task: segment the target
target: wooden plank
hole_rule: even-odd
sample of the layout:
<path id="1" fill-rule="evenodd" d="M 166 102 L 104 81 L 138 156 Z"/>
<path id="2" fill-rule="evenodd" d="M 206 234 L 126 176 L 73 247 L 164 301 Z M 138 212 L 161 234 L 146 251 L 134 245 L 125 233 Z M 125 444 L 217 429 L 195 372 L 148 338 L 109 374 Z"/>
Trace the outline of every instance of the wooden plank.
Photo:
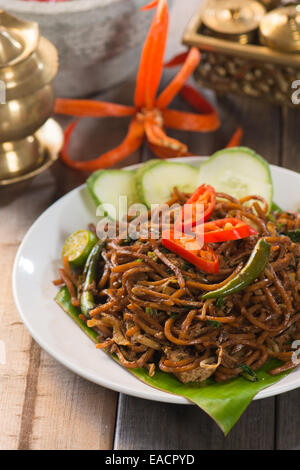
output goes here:
<path id="1" fill-rule="evenodd" d="M 33 221 L 55 198 L 53 190 L 53 175 L 49 171 L 22 187 L 7 188 L 1 191 L 1 219 L 6 222 L 0 225 L 0 255 L 2 262 L 2 281 L 0 287 L 0 326 L 1 358 L 5 347 L 5 363 L 0 362 L 0 418 L 1 422 L 0 449 L 59 448 L 111 448 L 112 444 L 117 394 L 91 384 L 69 372 L 45 353 L 41 353 L 41 349 L 31 338 L 25 329 L 17 313 L 12 296 L 11 287 L 11 272 L 13 261 L 18 245 L 27 229 Z M 75 429 L 84 429 L 83 437 L 71 432 L 73 424 Z"/>
<path id="2" fill-rule="evenodd" d="M 299 408 L 300 398 L 300 389 L 278 396 L 276 402 L 277 403 L 276 410 L 276 449 L 281 450 L 300 450 L 300 412 Z"/>
<path id="3" fill-rule="evenodd" d="M 0 247 L 1 265 L 0 306 L 0 334 L 1 348 L 0 375 L 0 419 L 1 423 L 0 442 L 0 450 L 6 449 L 13 450 L 17 448 L 23 403 L 26 386 L 26 377 L 29 361 L 29 352 L 31 340 L 17 314 L 12 297 L 11 288 L 11 268 L 16 249 L 16 245 L 12 243 Z M 0 233 L 3 232 L 1 225 Z"/>
<path id="4" fill-rule="evenodd" d="M 81 378 L 56 362 L 47 353 L 41 351 L 40 365 L 36 389 L 36 395 L 34 411 L 28 424 L 31 430 L 30 437 L 25 442 L 30 449 L 37 449 L 74 450 L 78 449 L 89 450 L 112 449 L 117 394 Z"/>
<path id="5" fill-rule="evenodd" d="M 299 409 L 300 397 L 300 389 L 295 391 L 278 396 L 276 399 L 277 406 L 276 407 L 277 429 L 276 436 L 276 448 L 284 450 L 289 449 L 300 449 L 300 413 Z M 300 161 L 299 157 L 300 153 L 299 124 L 299 110 L 284 108 L 282 111 L 282 165 L 288 168 L 300 172 Z"/>
<path id="6" fill-rule="evenodd" d="M 170 404 L 154 402 L 121 395 L 119 403 L 119 409 L 114 448 L 120 450 L 128 449 L 175 450 L 234 449 L 258 449 L 274 449 L 274 399 L 269 399 L 256 401 L 251 404 L 235 427 L 225 439 L 222 432 L 204 412 L 195 406 Z"/>
<path id="7" fill-rule="evenodd" d="M 91 384 L 69 372 L 45 353 L 41 353 L 40 347 L 30 338 L 17 313 L 11 293 L 11 272 L 13 261 L 18 245 L 27 229 L 40 213 L 51 204 L 56 197 L 53 182 L 53 174 L 49 171 L 24 186 L 21 191 L 16 188 L 7 188 L 1 191 L 1 218 L 6 222 L 0 225 L 0 254 L 2 262 L 2 281 L 0 287 L 0 339 L 5 347 L 6 357 L 5 364 L 0 363 L 0 418 L 1 422 L 0 449 L 59 448 L 99 448 L 108 449 L 112 446 L 117 394 Z M 78 432 L 72 436 L 72 425 L 85 431 L 79 441 Z"/>
<path id="8" fill-rule="evenodd" d="M 287 108 L 283 108 L 282 113 L 282 166 L 286 167 L 295 171 L 300 171 L 300 157 L 299 159 L 300 151 L 299 123 L 299 116 L 300 118 L 299 110 Z"/>
<path id="9" fill-rule="evenodd" d="M 6 362 L 0 365 L 0 418 L 1 422 L 0 449 L 14 449 L 18 447 L 20 428 L 22 427 L 24 404 L 29 405 L 28 399 L 30 395 L 31 381 L 32 377 L 27 375 L 30 368 L 30 357 L 36 350 L 32 351 L 32 341 L 19 318 L 13 299 L 11 289 L 11 270 L 17 248 L 25 232 L 31 223 L 47 206 L 52 197 L 53 178 L 50 173 L 46 172 L 34 181 L 29 181 L 23 184 L 7 188 L 1 188 L 0 192 L 1 198 L 0 253 L 2 279 L 0 285 L 0 339 L 6 354 Z M 27 389 L 27 400 L 24 399 Z"/>
<path id="10" fill-rule="evenodd" d="M 200 410 L 194 407 L 189 407 L 155 403 L 121 395 L 118 412 L 114 448 L 119 449 L 230 449 L 273 449 L 275 444 L 274 440 L 275 432 L 275 398 L 252 403 L 228 437 L 224 438 L 221 432 L 213 421 Z M 253 148 L 264 156 L 272 163 L 278 164 L 280 160 L 280 109 L 258 101 L 230 96 L 216 99 L 222 122 L 222 126 L 216 133 L 202 134 L 174 131 L 167 133 L 185 142 L 189 147 L 190 151 L 196 155 L 209 155 L 213 152 L 224 147 L 237 125 L 241 125 L 245 132 L 243 144 Z M 171 106 L 177 109 L 190 109 L 180 98 L 176 98 Z M 143 153 L 143 161 L 149 157 L 149 151 L 145 145 Z M 262 122 L 273 122 L 271 127 L 262 126 Z M 211 100 L 215 99 L 210 92 L 204 91 Z"/>

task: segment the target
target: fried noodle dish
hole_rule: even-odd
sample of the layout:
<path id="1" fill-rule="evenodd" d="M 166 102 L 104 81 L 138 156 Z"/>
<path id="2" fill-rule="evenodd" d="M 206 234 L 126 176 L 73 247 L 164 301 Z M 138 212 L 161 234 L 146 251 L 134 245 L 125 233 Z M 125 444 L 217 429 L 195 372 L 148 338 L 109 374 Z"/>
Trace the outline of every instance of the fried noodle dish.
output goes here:
<path id="1" fill-rule="evenodd" d="M 161 235 L 164 229 L 161 220 L 157 226 L 160 236 L 125 240 L 119 235 L 99 243 L 99 253 L 94 269 L 94 277 L 87 287 L 84 271 L 74 272 L 65 257 L 57 284 L 66 284 L 74 306 L 82 305 L 82 294 L 92 294 L 94 305 L 80 315 L 87 325 L 97 331 L 99 343 L 97 347 L 115 355 L 124 368 L 146 368 L 151 377 L 157 369 L 173 374 L 182 382 L 201 382 L 212 376 L 219 383 L 241 375 L 255 377 L 255 372 L 273 357 L 280 360 L 282 364 L 269 372 L 274 375 L 293 368 L 298 364 L 293 361 L 293 342 L 300 339 L 300 244 L 292 240 L 288 233 L 300 229 L 300 213 L 268 212 L 268 205 L 261 197 L 250 195 L 239 200 L 225 193 L 216 193 L 216 200 L 210 222 L 226 218 L 236 218 L 245 222 L 255 229 L 251 235 L 244 238 L 208 244 L 218 258 L 219 265 L 218 272 L 205 272 L 164 246 Z M 256 253 L 256 258 L 246 267 L 260 239 L 269 246 L 269 256 L 262 271 L 250 284 L 244 283 L 251 269 L 255 272 L 255 264 L 260 262 L 261 253 Z M 182 207 L 191 196 L 175 188 L 168 203 L 169 208 L 177 203 Z M 240 290 L 229 288 L 239 280 Z M 207 295 L 220 289 L 221 294 L 214 297 Z M 174 214 L 170 208 L 171 223 L 174 224 Z M 95 232 L 95 227 L 89 228 Z"/>

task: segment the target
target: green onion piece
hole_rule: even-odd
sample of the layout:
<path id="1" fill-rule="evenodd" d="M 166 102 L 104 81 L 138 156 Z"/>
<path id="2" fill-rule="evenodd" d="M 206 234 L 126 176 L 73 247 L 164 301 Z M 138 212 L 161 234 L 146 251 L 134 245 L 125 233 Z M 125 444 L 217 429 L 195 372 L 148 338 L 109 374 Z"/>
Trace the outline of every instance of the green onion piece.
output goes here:
<path id="1" fill-rule="evenodd" d="M 146 307 L 145 312 L 146 314 L 154 316 L 158 314 L 157 309 L 154 309 L 150 307 Z"/>
<path id="2" fill-rule="evenodd" d="M 223 297 L 219 297 L 216 302 L 216 306 L 220 308 L 221 308 L 223 307 L 225 302 Z"/>
<path id="3" fill-rule="evenodd" d="M 154 252 L 150 251 L 147 253 L 147 256 L 151 258 L 152 260 L 156 262 L 158 259 L 158 257 Z"/>
<path id="4" fill-rule="evenodd" d="M 247 380 L 253 382 L 257 382 L 258 380 L 257 374 L 255 372 L 251 367 L 245 364 L 240 364 L 237 366 L 243 370 L 242 376 Z"/>
<path id="5" fill-rule="evenodd" d="M 300 243 L 300 229 L 296 229 L 296 230 L 289 231 L 283 235 L 287 235 L 290 238 L 292 242 L 296 243 Z"/>
<path id="6" fill-rule="evenodd" d="M 183 262 L 181 266 L 181 269 L 185 271 L 189 270 L 192 266 L 191 264 L 187 262 Z"/>
<path id="7" fill-rule="evenodd" d="M 121 240 L 120 243 L 121 246 L 125 245 L 129 245 L 135 242 L 136 240 L 129 237 L 126 238 Z"/>
<path id="8" fill-rule="evenodd" d="M 207 322 L 208 325 L 218 328 L 221 326 L 221 323 L 217 321 L 209 320 Z"/>
<path id="9" fill-rule="evenodd" d="M 277 224 L 276 218 L 271 214 L 268 214 L 267 216 L 268 220 L 274 223 L 275 224 Z"/>

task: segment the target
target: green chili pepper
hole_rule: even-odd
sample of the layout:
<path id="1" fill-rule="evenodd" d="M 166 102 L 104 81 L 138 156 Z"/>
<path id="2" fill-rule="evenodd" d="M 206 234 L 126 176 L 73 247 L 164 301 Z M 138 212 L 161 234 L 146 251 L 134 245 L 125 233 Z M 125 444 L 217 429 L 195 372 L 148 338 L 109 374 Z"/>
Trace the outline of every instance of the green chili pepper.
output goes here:
<path id="1" fill-rule="evenodd" d="M 287 235 L 294 243 L 300 243 L 300 229 L 296 229 L 296 230 L 289 231 L 283 235 Z"/>
<path id="2" fill-rule="evenodd" d="M 90 289 L 91 284 L 96 280 L 97 272 L 97 268 L 99 259 L 103 245 L 103 243 L 95 245 L 90 254 L 88 258 L 84 269 L 85 277 L 81 298 L 80 305 L 82 313 L 87 317 L 89 317 L 89 311 L 95 307 L 94 295 Z"/>
<path id="3" fill-rule="evenodd" d="M 242 270 L 226 284 L 217 290 L 211 291 L 205 294 L 202 298 L 207 299 L 223 297 L 238 292 L 252 283 L 261 273 L 265 268 L 268 262 L 270 255 L 270 244 L 265 241 L 262 237 L 256 244 L 252 253 L 248 261 Z"/>

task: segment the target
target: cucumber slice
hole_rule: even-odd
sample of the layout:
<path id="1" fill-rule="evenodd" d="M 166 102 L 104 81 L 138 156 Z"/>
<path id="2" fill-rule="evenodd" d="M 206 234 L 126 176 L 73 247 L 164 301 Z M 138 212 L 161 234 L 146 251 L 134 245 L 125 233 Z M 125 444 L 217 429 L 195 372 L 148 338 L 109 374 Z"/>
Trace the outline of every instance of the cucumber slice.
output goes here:
<path id="1" fill-rule="evenodd" d="M 120 220 L 127 214 L 127 210 L 132 204 L 136 202 L 136 197 L 134 179 L 135 171 L 131 170 L 98 170 L 91 175 L 86 182 L 88 190 L 97 206 L 102 206 L 105 215 L 114 220 Z M 120 199 L 121 196 L 127 196 L 127 209 L 124 205 L 125 201 Z"/>
<path id="2" fill-rule="evenodd" d="M 266 160 L 252 150 L 246 147 L 237 147 L 226 149 L 219 151 L 214 154 L 200 166 L 198 180 L 198 185 L 205 183 L 213 186 L 217 191 L 226 193 L 239 199 L 248 195 L 258 195 L 263 197 L 267 202 L 270 208 L 272 203 L 273 189 L 271 174 L 269 166 Z"/>
<path id="3" fill-rule="evenodd" d="M 150 160 L 138 169 L 135 176 L 136 187 L 136 191 L 139 201 L 150 208 L 151 204 L 158 204 L 166 202 L 169 198 L 175 185 L 180 190 L 188 192 L 193 192 L 197 186 L 198 169 L 188 164 L 155 160 Z"/>

